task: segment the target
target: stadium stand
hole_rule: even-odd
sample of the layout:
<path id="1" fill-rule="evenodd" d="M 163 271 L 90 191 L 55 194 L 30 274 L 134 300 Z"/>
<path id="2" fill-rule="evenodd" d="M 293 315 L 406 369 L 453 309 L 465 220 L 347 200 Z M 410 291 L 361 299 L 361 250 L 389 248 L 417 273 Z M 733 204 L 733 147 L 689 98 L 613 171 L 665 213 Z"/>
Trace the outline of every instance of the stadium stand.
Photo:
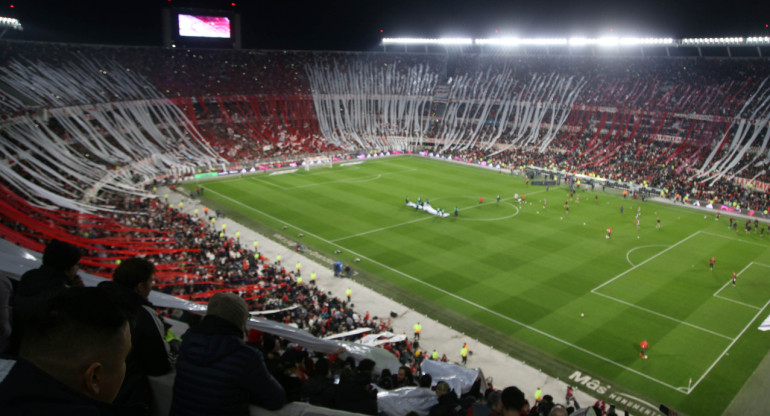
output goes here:
<path id="1" fill-rule="evenodd" d="M 109 278 L 120 260 L 140 255 L 155 263 L 157 291 L 204 305 L 215 293 L 234 292 L 245 300 L 250 311 L 321 337 L 370 327 L 374 333 L 393 332 L 387 318 L 374 319 L 314 285 L 304 276 L 219 229 L 220 215 L 212 213 L 186 213 L 156 191 L 199 172 L 224 172 L 299 163 L 309 155 L 326 154 L 341 158 L 369 151 L 412 150 L 522 172 L 529 166 L 582 175 L 604 185 L 627 187 L 679 202 L 719 205 L 768 219 L 770 180 L 767 169 L 770 105 L 767 83 L 770 72 L 766 59 L 612 58 L 525 56 L 463 56 L 452 60 L 441 54 L 229 51 L 69 45 L 2 41 L 0 45 L 0 105 L 3 164 L 0 185 L 0 226 L 7 241 L 40 253 L 52 237 L 83 248 L 82 269 L 93 275 Z M 268 367 L 292 400 L 305 401 L 302 384 L 310 379 L 318 359 L 311 350 L 289 346 L 289 341 L 254 332 L 251 341 L 262 350 Z M 327 384 L 336 374 L 344 387 L 361 395 L 362 402 L 373 398 L 366 385 L 377 377 L 368 366 L 330 356 L 331 373 L 319 368 Z M 431 347 L 403 339 L 383 345 L 415 377 L 424 371 Z M 476 376 L 457 395 L 480 401 L 492 384 Z M 334 400 L 333 394 L 318 402 L 342 410 L 372 410 Z M 163 315 L 195 323 L 198 315 L 165 308 Z M 422 396 L 418 410 L 438 399 Z M 524 414 L 538 414 L 537 404 Z"/>

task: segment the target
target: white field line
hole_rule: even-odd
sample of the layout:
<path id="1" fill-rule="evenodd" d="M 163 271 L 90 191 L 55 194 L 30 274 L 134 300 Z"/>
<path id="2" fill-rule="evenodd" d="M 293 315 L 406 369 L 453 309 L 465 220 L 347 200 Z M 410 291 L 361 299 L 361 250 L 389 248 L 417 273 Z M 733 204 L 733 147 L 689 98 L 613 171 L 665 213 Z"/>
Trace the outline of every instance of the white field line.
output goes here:
<path id="1" fill-rule="evenodd" d="M 713 236 L 740 242 L 767 248 L 770 248 L 770 245 L 766 244 L 758 243 L 751 241 L 747 241 L 736 238 L 726 236 L 710 232 L 704 231 L 700 231 L 704 234 L 707 234 Z"/>
<path id="2" fill-rule="evenodd" d="M 422 217 L 418 219 L 412 220 L 405 222 L 375 229 L 356 234 L 343 237 L 327 241 L 334 243 L 344 240 L 361 236 L 374 233 L 385 230 L 423 221 L 437 217 L 432 215 L 429 217 Z"/>
<path id="3" fill-rule="evenodd" d="M 720 355 L 714 362 L 695 383 L 691 386 L 687 393 L 689 395 L 717 364 L 724 356 L 730 349 L 741 337 L 746 331 L 762 313 L 765 308 L 770 304 L 770 299 L 757 313 L 737 336 L 725 349 Z"/>
<path id="4" fill-rule="evenodd" d="M 655 247 L 669 247 L 666 245 L 645 245 L 643 246 L 639 246 L 631 249 L 627 252 L 626 256 L 627 262 L 632 266 L 636 266 L 631 262 L 629 257 L 632 252 L 638 249 L 644 248 Z"/>
<path id="5" fill-rule="evenodd" d="M 246 205 L 238 201 L 214 191 L 209 191 L 217 194 L 221 197 L 245 208 L 251 210 L 276 221 L 287 224 L 305 234 L 349 252 L 372 263 L 432 289 L 490 314 L 513 323 L 545 337 L 570 347 L 598 359 L 611 364 L 661 385 L 669 388 L 675 391 L 681 392 L 678 388 L 672 385 L 605 357 L 552 335 L 543 331 L 471 301 L 461 297 L 453 293 L 441 288 L 423 281 L 363 255 L 330 241 L 310 232 L 297 227 L 252 207 Z"/>
<path id="6" fill-rule="evenodd" d="M 434 218 L 437 218 L 434 216 L 431 216 L 422 218 L 375 229 L 335 239 L 328 241 L 333 242 L 342 241 L 348 239 L 362 236 L 410 224 Z M 515 214 L 504 217 L 491 219 L 487 219 L 487 221 L 506 219 L 518 215 L 519 211 L 518 207 L 506 202 L 509 205 L 513 206 L 517 210 Z M 469 207 L 458 208 L 458 211 L 464 211 L 464 210 L 477 208 L 481 206 L 491 204 L 491 202 L 486 204 L 467 206 Z M 513 197 L 500 200 L 504 202 L 509 199 L 513 199 Z M 437 199 L 446 198 L 444 197 L 434 198 Z"/>
<path id="7" fill-rule="evenodd" d="M 312 187 L 334 183 L 360 183 L 372 181 L 380 179 L 383 176 L 408 172 L 418 170 L 415 168 L 392 172 L 388 172 L 383 174 L 379 174 L 375 176 L 366 178 L 349 178 L 331 181 L 301 185 L 285 188 L 287 190 L 299 189 L 303 188 Z"/>
<path id="8" fill-rule="evenodd" d="M 649 313 L 693 328 L 732 341 L 733 338 L 723 334 L 680 320 L 669 316 L 634 304 L 602 293 L 593 291 L 592 293 L 637 309 L 644 311 Z"/>
<path id="9" fill-rule="evenodd" d="M 740 242 L 756 245 L 763 247 L 769 247 L 766 245 L 742 240 L 713 233 L 704 231 L 698 231 L 648 259 L 604 283 L 596 288 L 592 289 L 592 293 L 610 298 L 612 297 L 596 292 L 596 290 L 608 284 L 631 271 L 655 258 L 674 247 L 680 244 L 696 235 L 701 233 Z M 735 338 L 725 337 L 732 341 L 714 362 L 694 384 L 684 391 L 688 396 L 695 388 L 708 374 L 753 323 L 762 312 L 770 303 L 770 299 L 762 308 L 758 308 L 752 305 L 745 305 L 754 308 L 759 309 L 757 313 L 744 328 Z M 770 265 L 752 262 L 741 271 L 742 274 L 751 264 L 754 264 L 766 267 L 770 267 Z M 617 299 L 611 298 L 614 300 L 639 308 L 639 307 Z M 717 335 L 724 337 L 724 335 L 713 333 Z M 692 326 L 691 324 L 684 323 L 687 325 Z M 656 314 L 656 312 L 648 311 Z M 723 298 L 732 301 L 734 300 Z"/>
<path id="10" fill-rule="evenodd" d="M 277 188 L 285 191 L 286 190 L 290 189 L 274 183 L 270 181 L 267 181 L 261 178 L 253 177 L 255 178 L 246 178 L 249 180 L 257 181 Z"/>
<path id="11" fill-rule="evenodd" d="M 630 272 L 643 265 L 647 263 L 677 246 L 683 243 L 693 237 L 701 233 L 701 231 L 697 231 L 697 232 L 672 245 L 651 257 L 614 277 L 591 290 L 591 292 L 594 292 L 609 284 Z"/>
<path id="12" fill-rule="evenodd" d="M 713 294 L 714 297 L 728 301 L 748 307 L 753 309 L 760 310 L 760 308 L 756 306 L 739 301 L 721 296 L 718 295 L 721 291 L 731 283 L 732 279 L 731 279 L 726 283 L 718 290 Z M 739 272 L 738 271 L 737 276 L 739 276 L 753 264 L 756 264 L 753 262 L 751 262 Z"/>

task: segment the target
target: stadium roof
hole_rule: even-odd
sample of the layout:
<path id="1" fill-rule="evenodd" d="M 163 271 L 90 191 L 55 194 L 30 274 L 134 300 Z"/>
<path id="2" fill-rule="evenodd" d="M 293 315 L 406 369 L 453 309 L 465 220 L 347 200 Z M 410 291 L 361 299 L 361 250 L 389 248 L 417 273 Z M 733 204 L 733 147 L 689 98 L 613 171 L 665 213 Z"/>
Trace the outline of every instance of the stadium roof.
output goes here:
<path id="1" fill-rule="evenodd" d="M 517 2 L 501 0 L 444 0 L 440 2 L 424 0 L 396 0 L 380 1 L 342 0 L 328 1 L 306 0 L 137 0 L 132 2 L 84 0 L 17 0 L 0 6 L 0 15 L 18 18 L 26 30 L 7 34 L 5 38 L 46 41 L 103 44 L 162 45 L 162 9 L 190 7 L 239 13 L 242 17 L 243 47 L 260 49 L 375 50 L 384 37 L 407 37 L 430 38 L 455 37 L 476 39 L 502 37 L 515 38 L 575 38 L 598 39 L 607 37 L 664 38 L 684 39 L 689 38 L 770 37 L 770 2 L 751 0 L 724 1 L 720 0 L 683 1 L 627 0 L 543 0 L 536 2 Z"/>

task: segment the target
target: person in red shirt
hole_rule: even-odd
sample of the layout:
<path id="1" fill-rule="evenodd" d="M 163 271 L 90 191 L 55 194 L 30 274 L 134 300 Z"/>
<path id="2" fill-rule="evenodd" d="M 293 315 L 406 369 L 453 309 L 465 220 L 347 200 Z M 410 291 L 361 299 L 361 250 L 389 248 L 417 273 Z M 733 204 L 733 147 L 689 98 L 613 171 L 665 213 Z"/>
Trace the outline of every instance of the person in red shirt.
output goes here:
<path id="1" fill-rule="evenodd" d="M 714 267 L 715 261 L 715 257 L 712 257 L 710 260 L 710 269 L 712 272 Z"/>
<path id="2" fill-rule="evenodd" d="M 647 340 L 643 340 L 640 344 L 641 350 L 640 355 L 643 359 L 647 359 L 646 350 L 647 349 L 649 348 L 649 344 Z"/>
<path id="3" fill-rule="evenodd" d="M 737 276 L 736 272 L 733 272 L 732 279 L 732 284 L 734 288 L 736 286 L 736 282 Z"/>

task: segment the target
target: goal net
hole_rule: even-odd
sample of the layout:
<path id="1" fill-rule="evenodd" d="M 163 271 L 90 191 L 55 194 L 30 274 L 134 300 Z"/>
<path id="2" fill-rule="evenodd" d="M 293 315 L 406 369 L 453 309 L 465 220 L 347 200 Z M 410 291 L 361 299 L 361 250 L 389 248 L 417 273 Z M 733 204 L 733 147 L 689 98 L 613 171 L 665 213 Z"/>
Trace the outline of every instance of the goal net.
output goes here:
<path id="1" fill-rule="evenodd" d="M 306 171 L 317 168 L 325 167 L 332 168 L 332 161 L 331 157 L 325 156 L 320 156 L 318 157 L 312 157 L 304 160 L 302 165 Z"/>

